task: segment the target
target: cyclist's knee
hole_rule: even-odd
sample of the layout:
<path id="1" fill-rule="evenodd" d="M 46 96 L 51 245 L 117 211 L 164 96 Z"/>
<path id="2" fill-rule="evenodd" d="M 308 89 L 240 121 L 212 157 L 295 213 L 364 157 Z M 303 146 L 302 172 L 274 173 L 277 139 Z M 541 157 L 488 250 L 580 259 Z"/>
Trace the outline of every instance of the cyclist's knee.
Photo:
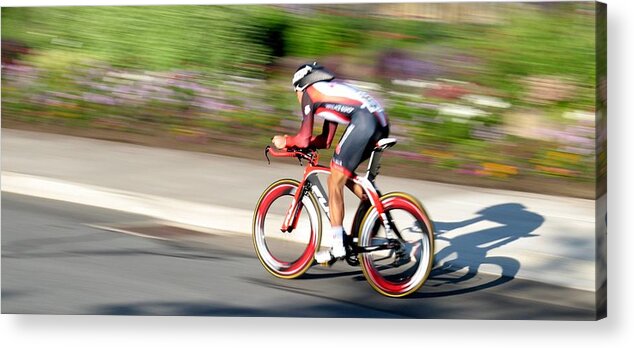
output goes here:
<path id="1" fill-rule="evenodd" d="M 338 168 L 331 168 L 331 174 L 328 179 L 328 183 L 330 186 L 334 186 L 339 188 L 343 188 L 348 179 L 348 177 L 344 172 L 344 171 Z"/>

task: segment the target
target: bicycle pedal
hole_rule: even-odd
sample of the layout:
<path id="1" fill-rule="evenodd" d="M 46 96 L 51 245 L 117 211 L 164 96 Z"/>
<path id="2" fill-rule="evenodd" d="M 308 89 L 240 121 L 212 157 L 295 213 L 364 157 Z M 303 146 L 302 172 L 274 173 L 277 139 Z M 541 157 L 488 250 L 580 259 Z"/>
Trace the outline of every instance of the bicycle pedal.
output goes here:
<path id="1" fill-rule="evenodd" d="M 349 265 L 354 267 L 355 266 L 359 266 L 360 263 L 358 257 L 355 255 L 350 255 L 345 258 L 345 260 Z"/>
<path id="2" fill-rule="evenodd" d="M 330 267 L 339 260 L 338 258 L 334 258 L 330 260 L 318 264 L 324 267 Z"/>

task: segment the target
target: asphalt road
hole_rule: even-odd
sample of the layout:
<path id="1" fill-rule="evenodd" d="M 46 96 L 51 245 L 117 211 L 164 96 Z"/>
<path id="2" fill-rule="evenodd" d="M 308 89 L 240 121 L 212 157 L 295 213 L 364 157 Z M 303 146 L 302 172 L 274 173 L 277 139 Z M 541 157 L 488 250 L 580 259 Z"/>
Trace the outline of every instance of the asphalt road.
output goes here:
<path id="1" fill-rule="evenodd" d="M 273 160 L 269 166 L 262 155 L 262 160 L 252 160 L 50 134 L 2 129 L 2 191 L 112 209 L 209 228 L 244 234 L 250 231 L 253 208 L 263 190 L 273 181 L 287 177 L 299 179 L 304 168 L 291 159 Z M 607 197 L 603 196 L 598 201 L 436 183 L 381 175 L 376 182 L 383 192 L 406 191 L 421 200 L 434 221 L 439 237 L 436 241 L 438 262 L 463 267 L 471 267 L 480 271 L 583 290 L 598 292 L 605 279 L 606 226 L 597 222 L 604 221 Z M 346 190 L 346 214 L 343 225 L 349 227 L 356 207 L 356 199 Z M 322 246 L 331 242 L 328 238 L 322 238 Z"/>
<path id="2" fill-rule="evenodd" d="M 366 282 L 360 269 L 343 264 L 330 268 L 314 267 L 303 278 L 292 280 L 276 279 L 265 271 L 255 256 L 250 238 L 244 235 L 216 233 L 200 233 L 180 229 L 167 234 L 161 223 L 143 216 L 2 192 L 2 313 L 133 315 L 288 317 L 515 319 L 595 320 L 594 293 L 530 281 L 479 274 L 468 280 L 460 281 L 460 274 L 433 274 L 422 289 L 412 296 L 402 299 L 386 298 L 375 292 Z M 143 236 L 112 231 L 132 226 L 147 235 Z"/>

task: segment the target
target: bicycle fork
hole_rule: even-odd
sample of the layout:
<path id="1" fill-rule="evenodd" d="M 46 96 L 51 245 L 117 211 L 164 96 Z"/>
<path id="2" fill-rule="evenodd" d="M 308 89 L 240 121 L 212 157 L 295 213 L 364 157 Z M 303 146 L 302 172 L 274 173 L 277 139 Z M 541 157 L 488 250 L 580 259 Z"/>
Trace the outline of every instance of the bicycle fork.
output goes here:
<path id="1" fill-rule="evenodd" d="M 308 176 L 298 188 L 288 209 L 283 223 L 281 227 L 281 232 L 291 232 L 296 228 L 299 218 L 299 212 L 302 207 L 302 198 L 311 191 L 315 196 L 319 204 L 325 213 L 328 219 L 330 219 L 328 201 L 326 197 L 325 191 L 319 180 L 314 176 Z"/>
<path id="2" fill-rule="evenodd" d="M 304 194 L 304 186 L 300 186 L 302 187 L 298 187 L 292 200 L 284 220 L 280 229 L 282 232 L 286 232 L 290 233 L 296 228 L 298 220 L 298 213 L 302 206 L 302 198 Z"/>

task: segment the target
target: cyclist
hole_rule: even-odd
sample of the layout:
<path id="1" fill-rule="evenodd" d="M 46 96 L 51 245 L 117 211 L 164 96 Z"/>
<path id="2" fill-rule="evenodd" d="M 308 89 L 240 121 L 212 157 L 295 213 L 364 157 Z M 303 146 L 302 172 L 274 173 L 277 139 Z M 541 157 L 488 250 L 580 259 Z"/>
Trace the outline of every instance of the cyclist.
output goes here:
<path id="1" fill-rule="evenodd" d="M 303 118 L 299 132 L 295 136 L 277 135 L 272 139 L 274 146 L 280 149 L 293 147 L 304 148 L 310 147 L 319 148 L 330 148 L 338 124 L 348 125 L 335 149 L 330 165 L 331 173 L 328 179 L 328 187 L 330 203 L 330 215 L 333 243 L 330 250 L 317 253 L 314 257 L 318 263 L 323 263 L 344 257 L 346 253 L 343 241 L 345 232 L 343 228 L 344 210 L 343 186 L 350 188 L 360 199 L 365 200 L 362 188 L 351 180 L 359 164 L 369 158 L 377 141 L 389 136 L 389 122 L 380 104 L 366 93 L 335 79 L 335 75 L 324 67 L 316 63 L 305 64 L 296 69 L 292 82 L 302 109 Z M 312 136 L 315 117 L 324 119 L 321 135 Z"/>

